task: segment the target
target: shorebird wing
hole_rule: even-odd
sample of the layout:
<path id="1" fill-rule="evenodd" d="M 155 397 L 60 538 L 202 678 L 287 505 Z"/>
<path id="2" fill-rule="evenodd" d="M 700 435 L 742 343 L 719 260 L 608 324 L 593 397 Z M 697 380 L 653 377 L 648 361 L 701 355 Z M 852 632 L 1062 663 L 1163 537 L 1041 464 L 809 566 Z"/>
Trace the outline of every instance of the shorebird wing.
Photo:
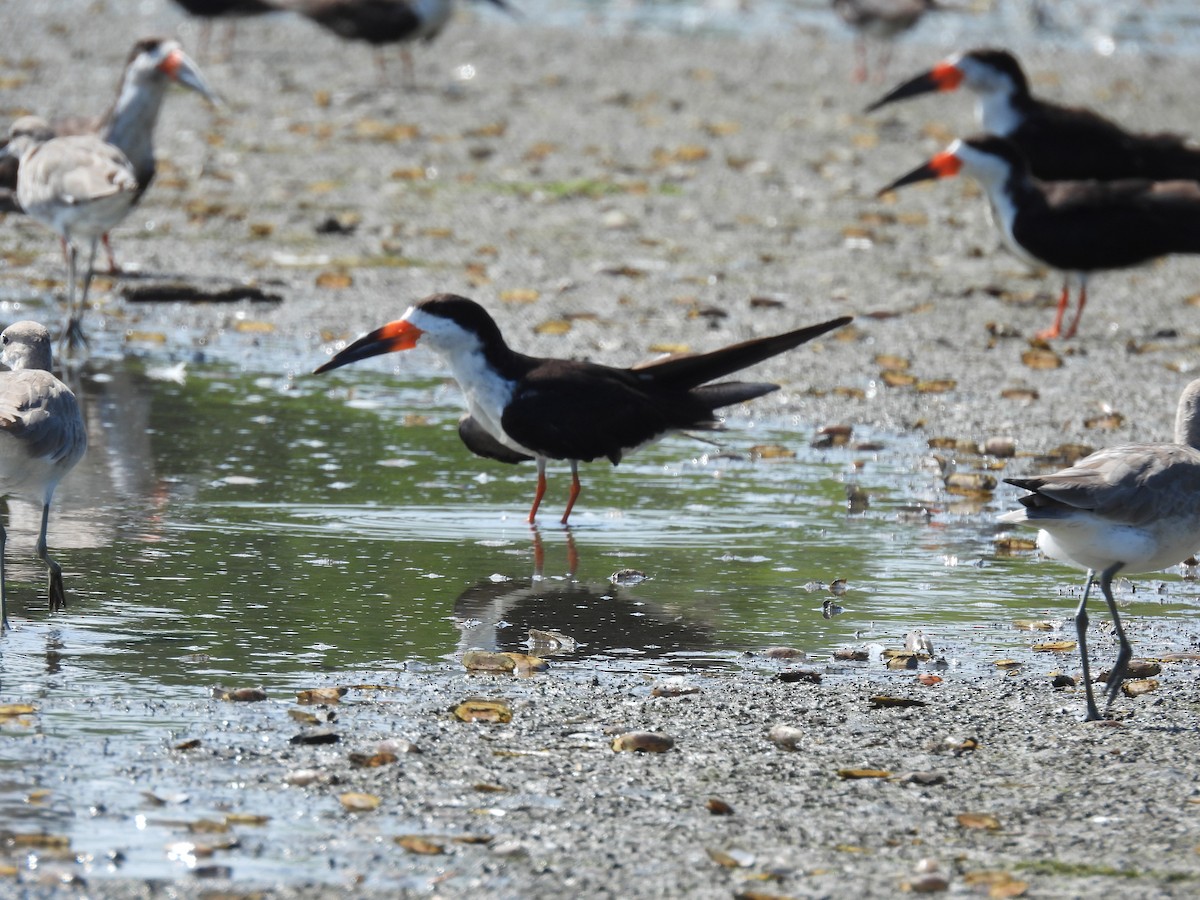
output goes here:
<path id="1" fill-rule="evenodd" d="M 81 455 L 86 447 L 86 429 L 74 394 L 51 374 L 40 370 L 27 370 L 10 374 L 0 383 L 0 432 L 8 435 L 20 442 L 30 456 L 56 462 Z"/>
<path id="2" fill-rule="evenodd" d="M 1024 479 L 1006 479 L 1011 484 L 1033 492 L 1020 499 L 1029 520 L 1060 518 L 1084 511 L 1116 523 L 1141 526 L 1175 515 L 1195 515 L 1188 499 L 1200 491 L 1200 451 L 1174 444 L 1144 444 L 1120 446 L 1097 452 L 1069 468 L 1046 476 Z"/>
<path id="3" fill-rule="evenodd" d="M 458 434 L 465 446 L 474 454 L 481 457 L 512 464 L 534 460 L 532 457 L 509 448 L 494 437 L 475 419 L 469 413 L 460 418 L 458 426 Z"/>

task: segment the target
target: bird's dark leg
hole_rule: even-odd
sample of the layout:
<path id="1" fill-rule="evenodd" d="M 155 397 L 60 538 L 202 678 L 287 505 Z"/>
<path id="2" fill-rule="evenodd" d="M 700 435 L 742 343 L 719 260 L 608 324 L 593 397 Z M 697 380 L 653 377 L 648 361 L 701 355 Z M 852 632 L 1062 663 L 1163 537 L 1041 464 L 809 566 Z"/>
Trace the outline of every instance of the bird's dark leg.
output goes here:
<path id="1" fill-rule="evenodd" d="M 6 603 L 6 577 L 4 560 L 6 540 L 6 532 L 2 523 L 0 523 L 0 635 L 11 629 L 10 625 L 7 618 Z"/>
<path id="2" fill-rule="evenodd" d="M 578 474 L 578 462 L 575 460 L 571 460 L 570 465 L 571 465 L 572 481 L 567 505 L 561 521 L 561 525 L 567 525 L 569 516 L 578 497 L 581 491 L 581 486 Z"/>
<path id="3" fill-rule="evenodd" d="M 61 566 L 48 554 L 47 538 L 49 507 L 49 502 L 43 504 L 41 528 L 36 548 L 37 555 L 46 566 L 49 574 L 48 586 L 49 606 L 51 612 L 66 608 Z"/>
<path id="4" fill-rule="evenodd" d="M 860 35 L 855 38 L 855 46 L 856 66 L 853 78 L 855 82 L 862 83 L 866 81 L 868 77 L 867 46 L 866 39 Z"/>
<path id="5" fill-rule="evenodd" d="M 107 232 L 102 235 L 101 240 L 106 253 L 108 264 L 108 274 L 113 275 L 117 275 L 122 274 L 123 270 L 116 260 L 109 235 Z"/>
<path id="6" fill-rule="evenodd" d="M 1088 710 L 1086 721 L 1100 720 L 1101 718 L 1094 699 L 1091 681 L 1088 654 L 1086 643 L 1086 632 L 1088 624 L 1088 618 L 1086 610 L 1086 604 L 1095 576 L 1095 571 L 1089 568 L 1084 593 L 1075 613 L 1075 618 L 1077 637 L 1081 657 L 1082 673 Z"/>
<path id="7" fill-rule="evenodd" d="M 70 355 L 71 351 L 87 347 L 87 341 L 82 329 L 81 320 L 87 301 L 91 281 L 94 274 L 94 265 L 98 241 L 94 237 L 91 242 L 87 268 L 84 278 L 82 291 L 77 303 L 74 290 L 76 251 L 74 244 L 71 245 L 71 255 L 72 263 L 70 267 L 72 286 L 68 302 L 68 321 L 61 339 L 66 351 L 65 355 Z"/>
<path id="8" fill-rule="evenodd" d="M 405 83 L 407 88 L 412 89 L 416 87 L 416 77 L 414 60 L 410 49 L 406 46 L 401 45 L 400 51 L 405 78 Z"/>
<path id="9" fill-rule="evenodd" d="M 545 473 L 546 461 L 544 457 L 539 456 L 537 459 L 538 480 L 533 503 L 529 514 L 528 521 L 532 525 L 535 521 L 536 514 L 546 490 L 546 477 Z"/>
<path id="10" fill-rule="evenodd" d="M 1082 283 L 1080 288 L 1078 304 L 1076 312 L 1071 324 L 1063 336 L 1065 338 L 1074 338 L 1087 300 L 1086 283 Z"/>
<path id="11" fill-rule="evenodd" d="M 1060 337 L 1062 323 L 1067 306 L 1069 302 L 1069 280 L 1065 280 L 1056 311 L 1055 317 L 1051 327 L 1042 331 L 1037 333 L 1036 337 L 1042 339 L 1051 339 Z"/>
<path id="12" fill-rule="evenodd" d="M 1102 571 L 1100 585 L 1105 597 L 1119 641 L 1119 650 L 1117 659 L 1108 676 L 1106 693 L 1107 697 L 1106 712 L 1120 690 L 1132 655 L 1132 648 L 1124 632 L 1114 598 L 1111 591 L 1111 580 L 1124 564 L 1119 562 Z"/>

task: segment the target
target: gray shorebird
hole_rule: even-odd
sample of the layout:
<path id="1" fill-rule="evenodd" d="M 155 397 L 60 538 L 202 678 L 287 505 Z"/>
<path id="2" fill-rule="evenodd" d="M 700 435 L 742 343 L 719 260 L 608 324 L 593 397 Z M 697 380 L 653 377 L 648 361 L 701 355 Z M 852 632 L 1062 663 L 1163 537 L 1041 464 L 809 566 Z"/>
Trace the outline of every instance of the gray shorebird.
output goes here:
<path id="1" fill-rule="evenodd" d="M 226 55 L 230 49 L 235 25 L 237 19 L 257 16 L 276 11 L 276 7 L 265 0 L 173 0 L 177 5 L 190 15 L 202 20 L 199 54 L 204 59 L 209 44 L 213 22 L 217 19 L 225 19 L 230 24 L 226 33 Z"/>
<path id="2" fill-rule="evenodd" d="M 1182 136 L 1168 133 L 1135 134 L 1090 109 L 1056 104 L 1033 96 L 1020 62 L 1007 50 L 984 48 L 956 54 L 902 84 L 867 108 L 868 112 L 899 101 L 934 92 L 945 92 L 964 87 L 976 94 L 978 123 L 983 132 L 1009 139 L 1024 153 L 1034 177 L 1044 180 L 1114 180 L 1136 178 L 1158 181 L 1183 180 L 1200 181 L 1200 147 Z"/>
<path id="3" fill-rule="evenodd" d="M 856 32 L 855 47 L 857 63 L 854 76 L 856 81 L 865 81 L 868 75 L 867 54 L 867 38 L 879 39 L 884 46 L 879 59 L 879 70 L 877 74 L 881 75 L 890 58 L 892 41 L 900 34 L 914 27 L 925 13 L 939 8 L 935 0 L 832 0 L 832 8 L 841 19 Z"/>
<path id="4" fill-rule="evenodd" d="M 1200 378 L 1186 386 L 1178 404 L 1173 443 L 1147 443 L 1118 446 L 1093 453 L 1071 467 L 1045 476 L 1005 480 L 1031 493 L 1020 498 L 1022 508 L 1000 516 L 1002 522 L 1039 528 L 1038 547 L 1049 557 L 1087 569 L 1087 581 L 1075 618 L 1088 709 L 1087 720 L 1101 719 L 1093 696 L 1086 643 L 1088 593 L 1098 577 L 1120 645 L 1117 659 L 1108 677 L 1106 711 L 1120 690 L 1133 650 L 1124 632 L 1110 586 L 1117 573 L 1131 574 L 1155 572 L 1181 562 L 1200 549 Z"/>
<path id="5" fill-rule="evenodd" d="M 43 325 L 30 321 L 13 323 L 0 334 L 0 360 L 12 371 L 0 372 L 0 493 L 25 497 L 41 504 L 42 514 L 36 553 L 47 568 L 50 611 L 66 607 L 61 567 L 47 552 L 48 511 L 58 482 L 79 462 L 87 447 L 85 422 L 73 392 L 50 372 L 52 362 L 51 337 Z M 4 563 L 6 532 L 0 523 L 0 631 L 8 628 Z"/>
<path id="6" fill-rule="evenodd" d="M 132 165 L 138 185 L 134 203 L 138 202 L 153 180 L 156 170 L 154 135 L 162 104 L 170 86 L 175 83 L 196 92 L 215 104 L 220 102 L 196 65 L 175 40 L 151 36 L 137 41 L 131 50 L 123 70 L 116 98 L 102 117 L 78 117 L 54 121 L 47 126 L 52 132 L 49 137 L 91 135 L 120 149 Z M 15 191 L 17 184 L 17 168 L 10 163 L 7 168 L 0 168 L 0 186 Z M 106 234 L 101 237 L 107 250 L 110 272 L 119 271 Z"/>
<path id="7" fill-rule="evenodd" d="M 445 359 L 466 398 L 469 412 L 458 429 L 466 446 L 477 455 L 505 462 L 537 461 L 538 483 L 528 521 L 532 524 L 546 489 L 546 461 L 567 460 L 571 466 L 572 486 L 561 523 L 565 525 L 581 490 L 577 464 L 605 458 L 617 465 L 626 453 L 676 430 L 712 431 L 721 429 L 715 410 L 776 391 L 779 386 L 771 383 L 709 382 L 780 354 L 852 321 L 847 316 L 780 335 L 747 341 L 703 354 L 656 360 L 628 369 L 581 361 L 526 356 L 509 348 L 494 320 L 479 303 L 459 296 L 438 293 L 411 306 L 401 318 L 359 338 L 314 371 L 321 372 L 384 353 L 411 349 L 421 343 Z"/>
<path id="8" fill-rule="evenodd" d="M 97 245 L 102 237 L 125 218 L 137 197 L 138 183 L 132 164 L 118 148 L 92 135 L 76 135 L 45 140 L 45 123 L 35 117 L 25 117 L 13 123 L 5 152 L 19 155 L 17 198 L 27 215 L 54 231 L 66 247 L 68 268 L 67 326 L 63 334 L 68 346 L 77 346 L 84 341 L 81 323 L 93 274 Z M 89 249 L 82 291 L 76 289 L 79 248 L 82 243 Z"/>
<path id="9" fill-rule="evenodd" d="M 1066 276 L 1052 326 L 1038 334 L 1039 338 L 1074 337 L 1087 299 L 1086 281 L 1095 272 L 1136 266 L 1169 254 L 1200 253 L 1200 184 L 1192 181 L 1155 182 L 1146 180 L 1042 182 L 1032 176 L 1021 150 L 1004 138 L 988 136 L 956 140 L 944 151 L 879 191 L 879 195 L 918 181 L 950 177 L 960 173 L 973 177 L 986 191 L 994 219 L 1009 250 L 1028 263 L 1057 270 Z M 1079 301 L 1073 320 L 1066 330 L 1061 329 L 1073 281 L 1079 287 Z"/>

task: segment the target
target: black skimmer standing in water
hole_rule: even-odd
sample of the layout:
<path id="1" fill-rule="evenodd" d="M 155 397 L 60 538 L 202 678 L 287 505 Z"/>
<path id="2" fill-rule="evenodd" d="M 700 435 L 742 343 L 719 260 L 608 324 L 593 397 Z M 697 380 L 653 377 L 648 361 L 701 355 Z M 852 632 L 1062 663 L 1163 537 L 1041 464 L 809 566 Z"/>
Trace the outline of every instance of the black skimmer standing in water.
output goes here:
<path id="1" fill-rule="evenodd" d="M 778 384 L 711 381 L 780 354 L 852 321 L 844 317 L 784 334 L 747 341 L 704 354 L 660 359 L 627 369 L 587 362 L 527 356 L 509 348 L 491 316 L 475 301 L 447 293 L 430 296 L 409 308 L 402 317 L 358 339 L 314 371 L 323 372 L 383 353 L 412 349 L 420 342 L 446 359 L 466 398 L 469 416 L 460 424 L 460 434 L 470 451 L 509 463 L 536 459 L 539 479 L 528 522 L 533 523 L 546 488 L 545 464 L 551 459 L 569 461 L 572 474 L 571 492 L 561 522 L 566 525 L 580 490 L 578 463 L 607 458 L 616 466 L 626 453 L 673 430 L 719 431 L 715 410 L 778 390 Z"/>
<path id="2" fill-rule="evenodd" d="M 399 43 L 408 83 L 414 83 L 413 61 L 407 44 L 418 40 L 428 42 L 437 38 L 455 11 L 453 0 L 272 0 L 277 8 L 295 11 L 344 39 L 366 41 L 377 48 L 377 62 L 382 76 L 384 72 L 382 49 L 386 45 Z M 487 0 L 510 14 L 514 11 L 505 0 Z"/>
<path id="3" fill-rule="evenodd" d="M 890 58 L 890 44 L 898 35 L 914 27 L 926 12 L 938 8 L 936 0 L 832 0 L 832 7 L 839 17 L 856 32 L 855 46 L 857 63 L 855 74 L 855 81 L 865 81 L 868 75 L 867 56 L 867 37 L 874 38 L 884 41 L 884 48 L 880 55 L 877 75 L 881 76 Z"/>
<path id="4" fill-rule="evenodd" d="M 47 552 L 48 511 L 58 482 L 77 464 L 87 448 L 86 426 L 74 393 L 51 373 L 51 337 L 45 328 L 36 322 L 22 321 L 9 326 L 0 336 L 0 360 L 12 371 L 0 372 L 0 494 L 24 496 L 41 504 L 42 516 L 36 552 L 47 568 L 50 611 L 66 607 L 61 567 Z M 4 560 L 6 532 L 0 523 L 0 632 L 8 628 Z"/>
<path id="5" fill-rule="evenodd" d="M 1200 184 L 1190 181 L 1156 182 L 1143 180 L 1042 182 L 1034 178 L 1020 149 L 1004 138 L 985 136 L 953 141 L 947 150 L 880 190 L 879 195 L 918 181 L 956 176 L 959 172 L 974 178 L 986 191 L 997 226 L 1010 250 L 1030 264 L 1050 267 L 1066 275 L 1052 327 L 1038 334 L 1041 338 L 1074 337 L 1086 302 L 1086 281 L 1093 272 L 1135 266 L 1172 253 L 1200 253 Z M 1061 328 L 1073 280 L 1079 285 L 1079 303 L 1073 321 L 1065 331 Z"/>
<path id="6" fill-rule="evenodd" d="M 1010 52 L 997 49 L 980 49 L 953 55 L 925 72 L 903 83 L 868 108 L 868 112 L 907 98 L 965 87 L 978 95 L 977 116 L 983 132 L 1010 139 L 1024 152 L 1034 176 L 1043 180 L 1113 180 L 1135 178 L 1163 181 L 1184 179 L 1200 181 L 1200 147 L 1173 133 L 1134 134 L 1090 109 L 1059 105 L 1034 97 L 1019 62 Z"/>
<path id="7" fill-rule="evenodd" d="M 1086 643 L 1088 593 L 1098 577 L 1120 645 L 1117 659 L 1107 679 L 1107 701 L 1110 706 L 1120 689 L 1132 653 L 1110 587 L 1117 573 L 1134 574 L 1158 571 L 1182 562 L 1200 548 L 1200 379 L 1185 387 L 1177 411 L 1174 442 L 1131 444 L 1098 451 L 1066 469 L 1043 477 L 1005 479 L 1010 483 L 1031 493 L 1020 498 L 1022 508 L 1002 515 L 999 521 L 1039 528 L 1038 546 L 1047 556 L 1088 569 L 1086 585 L 1075 618 L 1088 710 L 1087 720 L 1101 719 L 1093 696 Z"/>
<path id="8" fill-rule="evenodd" d="M 219 100 L 195 64 L 175 40 L 153 37 L 137 41 L 130 52 L 122 74 L 117 96 L 109 110 L 100 118 L 76 118 L 50 124 L 51 136 L 92 135 L 120 149 L 132 165 L 138 184 L 134 203 L 139 201 L 154 178 L 156 167 L 153 138 L 162 103 L 171 84 L 176 83 L 199 93 L 212 103 L 217 104 Z M 0 186 L 16 190 L 18 172 L 12 169 L 0 174 Z M 108 254 L 111 272 L 119 271 L 105 233 L 103 238 Z"/>
<path id="9" fill-rule="evenodd" d="M 45 140 L 46 122 L 36 117 L 25 117 L 13 123 L 5 152 L 20 156 L 16 197 L 27 215 L 54 231 L 67 248 L 68 274 L 68 320 L 63 339 L 69 349 L 86 343 L 82 332 L 82 319 L 93 274 L 96 251 L 100 239 L 127 216 L 138 195 L 139 185 L 133 166 L 120 149 L 93 135 L 73 135 Z M 81 293 L 76 292 L 78 254 L 81 241 L 88 245 L 88 259 Z"/>

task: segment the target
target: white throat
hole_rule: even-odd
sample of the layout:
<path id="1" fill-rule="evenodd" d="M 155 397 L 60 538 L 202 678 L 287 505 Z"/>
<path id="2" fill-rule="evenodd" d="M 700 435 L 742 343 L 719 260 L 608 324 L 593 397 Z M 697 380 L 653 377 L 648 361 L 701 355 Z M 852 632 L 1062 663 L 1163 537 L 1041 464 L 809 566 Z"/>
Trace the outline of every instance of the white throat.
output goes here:
<path id="1" fill-rule="evenodd" d="M 1012 102 L 1012 96 L 1006 89 L 983 92 L 979 94 L 977 106 L 977 117 L 983 132 L 1009 138 L 1022 122 Z"/>

